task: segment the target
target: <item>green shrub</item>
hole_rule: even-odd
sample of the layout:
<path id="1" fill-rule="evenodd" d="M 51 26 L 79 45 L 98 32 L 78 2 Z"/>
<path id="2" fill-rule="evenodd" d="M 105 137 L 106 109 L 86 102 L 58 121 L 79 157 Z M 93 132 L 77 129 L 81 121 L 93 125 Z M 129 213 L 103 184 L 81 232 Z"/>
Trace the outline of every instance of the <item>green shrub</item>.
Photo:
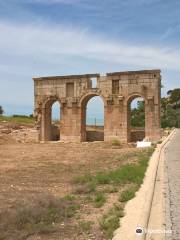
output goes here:
<path id="1" fill-rule="evenodd" d="M 126 202 L 135 197 L 135 194 L 138 188 L 136 187 L 130 187 L 129 189 L 125 190 L 120 194 L 119 201 L 122 202 Z"/>
<path id="2" fill-rule="evenodd" d="M 65 195 L 63 199 L 69 201 L 73 201 L 77 198 L 73 195 L 66 195 L 66 197 Z"/>
<path id="3" fill-rule="evenodd" d="M 107 186 L 104 190 L 104 192 L 109 193 L 117 193 L 118 192 L 118 188 L 114 186 Z"/>
<path id="4" fill-rule="evenodd" d="M 113 139 L 112 141 L 112 145 L 115 146 L 120 146 L 121 144 L 121 142 L 117 139 Z"/>
<path id="5" fill-rule="evenodd" d="M 148 165 L 149 158 L 154 150 L 154 148 L 149 148 L 142 152 L 141 152 L 135 155 L 138 159 L 138 163 L 128 164 L 122 166 L 115 170 L 112 170 L 103 172 L 99 172 L 94 175 L 94 176 L 89 174 L 82 176 L 80 176 L 74 180 L 75 183 L 86 184 L 91 182 L 97 185 L 109 184 L 134 183 L 140 185 L 143 181 L 146 169 Z"/>
<path id="6" fill-rule="evenodd" d="M 113 208 L 110 209 L 107 214 L 103 215 L 103 216 L 99 221 L 100 227 L 101 229 L 104 233 L 106 237 L 106 238 L 111 239 L 113 237 L 113 233 L 119 226 L 119 222 L 120 218 L 124 216 L 123 211 L 123 210 L 120 206 L 116 205 L 114 205 Z"/>
<path id="7" fill-rule="evenodd" d="M 105 194 L 101 192 L 98 192 L 95 196 L 93 200 L 93 204 L 96 208 L 100 208 L 101 207 L 105 204 L 106 200 Z"/>

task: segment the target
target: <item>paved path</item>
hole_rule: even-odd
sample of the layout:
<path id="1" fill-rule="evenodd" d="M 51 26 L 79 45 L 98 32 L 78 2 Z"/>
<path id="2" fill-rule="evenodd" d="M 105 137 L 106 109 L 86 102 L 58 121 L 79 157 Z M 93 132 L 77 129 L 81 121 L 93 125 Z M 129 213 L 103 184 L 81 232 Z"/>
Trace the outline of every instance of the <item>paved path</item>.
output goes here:
<path id="1" fill-rule="evenodd" d="M 168 240 L 180 240 L 180 129 L 178 129 L 169 144 L 166 146 L 165 151 L 165 163 L 167 187 L 166 194 L 166 229 L 168 230 L 172 229 L 172 235 L 165 238 Z"/>

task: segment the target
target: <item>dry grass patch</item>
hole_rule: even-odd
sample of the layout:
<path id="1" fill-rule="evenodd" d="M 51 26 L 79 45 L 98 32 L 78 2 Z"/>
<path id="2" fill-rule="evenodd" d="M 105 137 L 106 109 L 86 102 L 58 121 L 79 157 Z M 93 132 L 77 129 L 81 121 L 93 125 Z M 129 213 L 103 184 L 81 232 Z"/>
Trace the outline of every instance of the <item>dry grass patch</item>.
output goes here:
<path id="1" fill-rule="evenodd" d="M 87 186 L 93 186 L 93 191 L 86 191 L 82 192 L 82 195 L 86 196 L 86 201 L 93 204 L 94 207 L 102 208 L 106 203 L 109 196 L 112 194 L 120 195 L 117 199 L 117 203 L 99 218 L 99 222 L 100 228 L 103 231 L 105 239 L 110 239 L 113 233 L 119 225 L 119 220 L 123 215 L 124 202 L 126 202 L 133 198 L 134 198 L 136 192 L 139 188 L 143 181 L 149 159 L 154 149 L 153 148 L 149 148 L 135 154 L 137 161 L 134 163 L 130 163 L 120 166 L 113 170 L 98 172 L 94 174 L 86 174 L 82 176 L 77 176 L 74 180 L 74 184 L 78 184 L 79 188 L 84 186 L 86 190 L 88 189 Z M 128 155 L 133 157 L 135 155 Z"/>
<path id="2" fill-rule="evenodd" d="M 149 157 L 152 153 L 152 149 L 145 149 L 141 150 L 122 146 L 114 149 L 111 143 L 71 143 L 67 144 L 63 143 L 57 143 L 55 144 L 4 144 L 0 150 L 0 154 L 3 159 L 0 163 L 1 169 L 0 181 L 1 199 L 1 203 L 0 210 L 5 209 L 0 215 L 0 224 L 1 240 L 27 239 L 27 236 L 31 235 L 30 239 L 57 240 L 61 235 L 61 239 L 78 240 L 96 239 L 101 240 L 109 239 L 112 233 L 119 225 L 119 218 L 123 212 L 116 209 L 123 209 L 125 203 L 118 200 L 122 192 L 135 185 L 139 187 L 143 180 Z M 52 197 L 46 195 L 45 192 L 51 193 Z M 35 198 L 31 196 L 40 196 Z M 26 203 L 22 203 L 25 199 Z"/>
<path id="3" fill-rule="evenodd" d="M 21 240 L 25 239 L 29 236 L 35 234 L 48 234 L 57 230 L 56 225 L 57 223 L 64 222 L 73 217 L 76 212 L 79 208 L 79 205 L 75 201 L 75 199 L 69 196 L 60 199 L 55 197 L 51 195 L 42 195 L 42 196 L 34 199 L 28 204 L 21 204 L 23 203 L 16 204 L 16 208 L 11 210 L 1 212 L 0 217 L 0 233 L 1 231 L 0 240 L 11 239 L 16 239 Z"/>

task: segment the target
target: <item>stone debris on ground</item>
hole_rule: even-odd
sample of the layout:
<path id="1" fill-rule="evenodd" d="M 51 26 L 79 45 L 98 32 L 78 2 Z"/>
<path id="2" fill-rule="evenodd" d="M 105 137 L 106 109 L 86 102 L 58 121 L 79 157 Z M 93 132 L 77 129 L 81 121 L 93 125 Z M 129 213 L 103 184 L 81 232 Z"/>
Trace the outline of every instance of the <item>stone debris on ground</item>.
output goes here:
<path id="1" fill-rule="evenodd" d="M 7 143 L 13 143 L 11 142 L 18 143 L 30 143 L 37 142 L 37 138 L 38 134 L 36 129 L 32 126 L 27 126 L 16 124 L 10 124 L 5 122 L 1 122 L 3 123 L 0 123 L 0 144 Z"/>

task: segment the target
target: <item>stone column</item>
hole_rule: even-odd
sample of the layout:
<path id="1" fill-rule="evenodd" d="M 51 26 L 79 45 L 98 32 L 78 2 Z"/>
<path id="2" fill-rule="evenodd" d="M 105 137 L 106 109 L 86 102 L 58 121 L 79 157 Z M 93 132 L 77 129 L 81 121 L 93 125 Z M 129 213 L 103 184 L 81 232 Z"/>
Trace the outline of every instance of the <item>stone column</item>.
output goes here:
<path id="1" fill-rule="evenodd" d="M 51 108 L 49 107 L 46 107 L 42 108 L 42 116 L 41 120 L 40 135 L 40 140 L 43 141 L 50 141 L 52 140 L 51 131 Z"/>
<path id="2" fill-rule="evenodd" d="M 145 137 L 151 141 L 153 142 L 157 141 L 161 138 L 160 123 L 160 109 L 159 105 L 154 103 L 154 98 L 148 98 L 145 108 Z"/>
<path id="3" fill-rule="evenodd" d="M 130 105 L 127 101 L 125 101 L 122 103 L 121 112 L 121 120 L 122 118 L 121 123 L 121 142 L 122 142 L 126 143 L 131 141 L 131 122 L 130 124 L 131 118 L 131 114 L 130 116 L 131 112 Z"/>
<path id="4" fill-rule="evenodd" d="M 81 110 L 80 108 L 81 113 L 80 111 L 81 121 L 80 119 L 81 127 L 81 131 L 80 129 L 81 136 L 81 140 L 82 142 L 86 141 L 86 107 L 82 106 Z"/>
<path id="5" fill-rule="evenodd" d="M 60 140 L 66 142 L 80 142 L 81 140 L 81 127 L 80 129 L 81 123 L 81 115 L 80 108 L 75 104 L 73 104 L 70 106 L 67 105 L 62 108 L 62 114 L 63 116 L 61 121 L 60 136 Z"/>
<path id="6" fill-rule="evenodd" d="M 107 104 L 105 107 L 105 115 L 104 136 L 105 141 L 111 141 L 115 139 L 120 140 L 118 141 L 123 142 L 126 140 L 126 136 L 124 128 L 123 119 L 124 114 L 123 105 L 123 99 L 116 101 L 116 104 L 114 104 L 113 100 L 107 100 Z"/>

